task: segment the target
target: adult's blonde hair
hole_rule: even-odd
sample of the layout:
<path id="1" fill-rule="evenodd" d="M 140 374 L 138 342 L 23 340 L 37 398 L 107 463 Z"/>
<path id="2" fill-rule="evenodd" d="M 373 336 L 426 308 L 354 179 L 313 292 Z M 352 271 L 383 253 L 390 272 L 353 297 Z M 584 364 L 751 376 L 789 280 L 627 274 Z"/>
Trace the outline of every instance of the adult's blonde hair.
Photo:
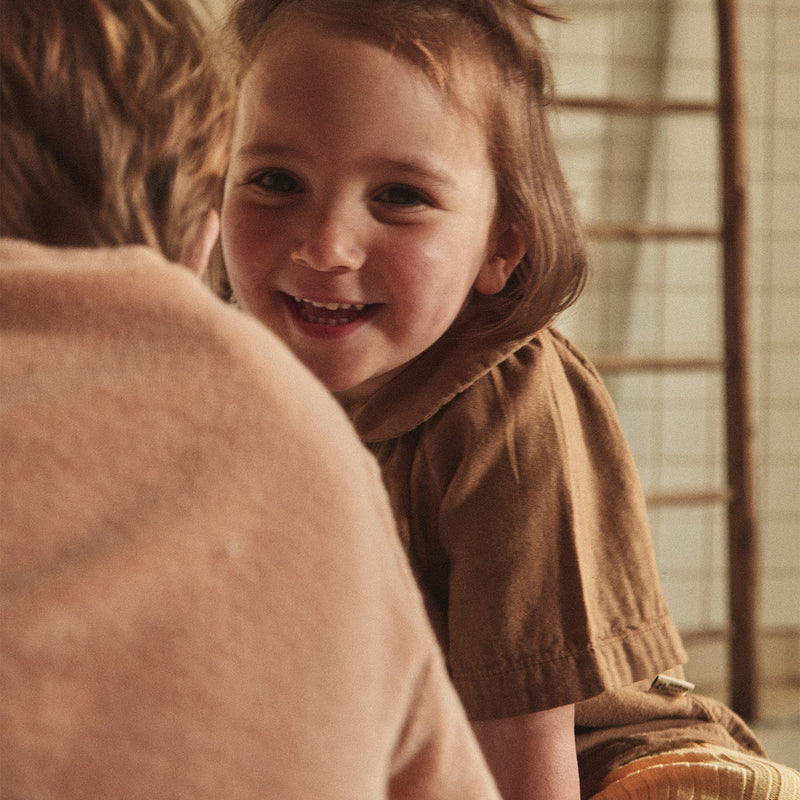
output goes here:
<path id="1" fill-rule="evenodd" d="M 177 260 L 211 207 L 219 203 L 229 147 L 233 96 L 213 56 L 204 24 L 183 0 L 3 0 L 0 12 L 0 234 L 68 247 L 146 243 L 159 249 L 169 258 Z"/>
<path id="2" fill-rule="evenodd" d="M 237 0 L 227 22 L 240 82 L 270 31 L 283 18 L 292 13 L 318 19 L 326 28 L 378 44 L 420 68 L 434 84 L 440 86 L 457 100 L 463 97 L 463 80 L 472 78 L 481 101 L 478 111 L 487 133 L 498 193 L 498 219 L 517 228 L 524 237 L 527 252 L 500 294 L 481 300 L 486 326 L 514 331 L 539 329 L 578 297 L 586 278 L 585 244 L 575 208 L 556 155 L 547 117 L 552 88 L 550 66 L 544 47 L 534 28 L 538 18 L 560 19 L 551 9 L 527 0 Z M 479 68 L 465 71 L 462 66 L 470 61 Z"/>

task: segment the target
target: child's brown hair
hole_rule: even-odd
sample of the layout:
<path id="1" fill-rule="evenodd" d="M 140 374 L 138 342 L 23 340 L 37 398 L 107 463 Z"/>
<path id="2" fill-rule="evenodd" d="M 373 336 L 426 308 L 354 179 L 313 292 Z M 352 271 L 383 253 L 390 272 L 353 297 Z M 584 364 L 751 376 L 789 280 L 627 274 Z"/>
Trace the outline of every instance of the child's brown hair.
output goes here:
<path id="1" fill-rule="evenodd" d="M 228 30 L 236 50 L 240 79 L 246 72 L 273 21 L 297 5 L 299 14 L 314 16 L 329 28 L 388 48 L 421 69 L 433 83 L 457 95 L 456 63 L 463 57 L 475 59 L 480 66 L 480 88 L 482 121 L 487 129 L 498 194 L 498 219 L 522 232 L 527 250 L 502 292 L 488 300 L 488 325 L 514 331 L 539 329 L 575 300 L 585 283 L 586 261 L 583 238 L 574 206 L 556 156 L 546 114 L 551 92 L 550 68 L 545 50 L 533 27 L 536 18 L 559 18 L 544 6 L 524 0 L 238 0 L 228 20 Z"/>
<path id="2" fill-rule="evenodd" d="M 139 243 L 157 247 L 169 258 L 177 260 L 211 207 L 218 205 L 228 156 L 233 96 L 211 54 L 202 22 L 183 0 L 3 0 L 0 33 L 0 177 L 0 234 L 56 245 L 88 246 Z"/>

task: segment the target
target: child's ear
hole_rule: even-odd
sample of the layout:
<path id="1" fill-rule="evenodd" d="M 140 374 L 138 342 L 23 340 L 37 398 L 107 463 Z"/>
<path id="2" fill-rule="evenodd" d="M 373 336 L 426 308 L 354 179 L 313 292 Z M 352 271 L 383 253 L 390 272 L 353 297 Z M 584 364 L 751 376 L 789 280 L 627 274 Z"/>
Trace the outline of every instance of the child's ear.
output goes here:
<path id="1" fill-rule="evenodd" d="M 219 214 L 213 208 L 207 214 L 194 237 L 184 247 L 182 251 L 180 261 L 198 276 L 202 276 L 207 267 L 211 252 L 218 238 L 220 226 Z"/>
<path id="2" fill-rule="evenodd" d="M 496 294 L 502 290 L 512 273 L 523 257 L 527 249 L 525 238 L 516 226 L 508 226 L 496 236 L 493 248 L 477 276 L 473 287 L 479 292 L 486 295 Z"/>

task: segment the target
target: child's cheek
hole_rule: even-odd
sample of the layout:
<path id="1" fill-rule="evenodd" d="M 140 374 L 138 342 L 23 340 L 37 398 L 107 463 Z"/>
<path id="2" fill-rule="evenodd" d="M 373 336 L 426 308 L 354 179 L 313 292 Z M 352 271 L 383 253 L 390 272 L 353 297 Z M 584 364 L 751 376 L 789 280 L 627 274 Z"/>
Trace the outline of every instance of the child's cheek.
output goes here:
<path id="1" fill-rule="evenodd" d="M 261 223 L 259 210 L 251 204 L 233 202 L 224 209 L 222 224 L 223 228 L 222 232 L 223 252 L 230 278 L 238 283 L 251 283 L 265 266 L 265 256 L 264 243 L 269 240 L 269 232 Z"/>

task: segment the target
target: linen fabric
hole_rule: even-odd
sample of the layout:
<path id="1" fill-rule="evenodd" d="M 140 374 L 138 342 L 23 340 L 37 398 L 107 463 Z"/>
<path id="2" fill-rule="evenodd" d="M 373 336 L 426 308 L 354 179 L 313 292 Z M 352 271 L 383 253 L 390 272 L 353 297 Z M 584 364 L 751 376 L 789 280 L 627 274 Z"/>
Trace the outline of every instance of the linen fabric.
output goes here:
<path id="1" fill-rule="evenodd" d="M 726 773 L 729 777 L 740 763 L 742 773 L 739 779 L 742 786 L 751 785 L 749 775 L 764 774 L 758 765 L 763 762 L 778 775 L 790 775 L 793 771 L 787 767 L 768 761 L 768 755 L 755 735 L 740 717 L 718 700 L 692 692 L 679 697 L 669 697 L 650 690 L 648 680 L 602 694 L 576 705 L 576 740 L 583 798 L 592 798 L 609 785 L 608 778 L 615 770 L 625 768 L 625 775 L 636 773 L 640 761 L 654 755 L 689 749 L 701 744 L 710 746 L 703 753 L 716 752 L 724 760 Z M 686 783 L 677 783 L 677 775 L 690 776 L 693 764 L 697 764 L 699 787 L 710 773 L 704 765 L 705 755 L 684 761 L 679 771 L 672 772 L 655 770 L 648 772 L 649 785 L 661 776 L 677 789 L 693 785 L 693 778 Z M 615 790 L 646 785 L 637 778 L 620 782 Z M 718 794 L 719 800 L 739 800 L 740 794 Z M 773 797 L 759 790 L 751 796 L 755 798 Z M 791 794 L 779 794 L 774 797 L 796 798 Z M 678 678 L 682 669 L 669 671 Z M 783 786 L 793 786 L 787 778 Z M 641 796 L 633 791 L 632 798 Z M 758 780 L 755 785 L 764 787 Z"/>
<path id="2" fill-rule="evenodd" d="M 468 798 L 500 800 L 453 689 L 395 531 L 379 470 L 328 393 L 263 327 L 218 301 L 188 272 L 144 248 L 60 250 L 0 239 L 0 445 L 3 454 L 0 505 L 0 781 L 2 798 L 256 798 Z"/>
<path id="3" fill-rule="evenodd" d="M 472 720 L 507 717 L 570 704 L 640 680 L 681 663 L 686 657 L 661 591 L 638 475 L 608 394 L 592 366 L 556 331 L 549 329 L 513 342 L 478 341 L 454 332 L 365 401 L 347 408 L 359 433 L 378 458 L 412 565 L 424 590 L 455 685 Z"/>
<path id="4" fill-rule="evenodd" d="M 735 754 L 766 755 L 745 722 L 720 702 L 693 694 L 678 698 L 648 691 L 653 678 L 661 672 L 681 678 L 685 652 L 662 595 L 639 477 L 609 396 L 593 365 L 566 339 L 553 328 L 509 338 L 501 334 L 469 335 L 467 323 L 444 338 L 371 397 L 345 406 L 359 433 L 378 458 L 403 538 L 457 689 L 472 720 L 507 717 L 575 703 L 577 748 L 584 796 L 591 794 L 611 770 L 649 753 L 692 742 L 708 742 Z"/>

